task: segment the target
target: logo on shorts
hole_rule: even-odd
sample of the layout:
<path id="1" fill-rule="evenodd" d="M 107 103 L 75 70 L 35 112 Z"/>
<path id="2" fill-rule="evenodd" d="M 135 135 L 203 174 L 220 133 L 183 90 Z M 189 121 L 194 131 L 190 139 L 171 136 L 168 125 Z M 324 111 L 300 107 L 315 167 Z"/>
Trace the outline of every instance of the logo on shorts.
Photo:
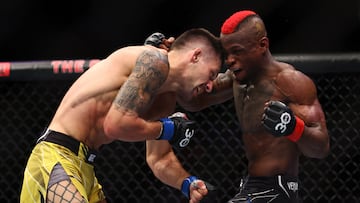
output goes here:
<path id="1" fill-rule="evenodd" d="M 296 182 L 287 182 L 287 183 L 289 190 L 292 190 L 294 192 L 298 191 L 298 183 Z"/>
<path id="2" fill-rule="evenodd" d="M 96 156 L 95 154 L 91 154 L 89 155 L 87 160 L 89 161 L 87 162 L 94 163 Z"/>

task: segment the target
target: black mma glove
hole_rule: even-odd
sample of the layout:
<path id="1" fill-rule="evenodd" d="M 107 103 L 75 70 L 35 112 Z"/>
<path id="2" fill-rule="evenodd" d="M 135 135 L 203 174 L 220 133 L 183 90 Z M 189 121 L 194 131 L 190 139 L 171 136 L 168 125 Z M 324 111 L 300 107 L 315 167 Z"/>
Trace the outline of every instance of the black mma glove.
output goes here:
<path id="1" fill-rule="evenodd" d="M 188 119 L 185 114 L 180 112 L 177 112 L 168 117 L 160 119 L 163 125 L 162 127 L 163 127 L 159 137 L 156 139 L 161 140 L 169 140 L 169 142 L 173 145 L 178 146 L 182 148 L 188 145 L 192 136 L 194 135 L 196 127 L 196 122 L 194 121 L 188 120 Z"/>
<path id="2" fill-rule="evenodd" d="M 158 49 L 161 43 L 162 45 L 162 40 L 166 38 L 165 37 L 162 33 L 156 32 L 152 34 L 145 40 L 144 45 L 151 45 L 155 47 L 158 47 Z"/>
<path id="3" fill-rule="evenodd" d="M 286 136 L 290 140 L 294 142 L 298 141 L 302 135 L 305 126 L 304 121 L 294 115 L 292 111 L 288 106 L 283 103 L 279 101 L 270 101 L 268 106 L 266 107 L 262 118 L 262 122 L 265 128 L 273 135 L 277 137 Z"/>

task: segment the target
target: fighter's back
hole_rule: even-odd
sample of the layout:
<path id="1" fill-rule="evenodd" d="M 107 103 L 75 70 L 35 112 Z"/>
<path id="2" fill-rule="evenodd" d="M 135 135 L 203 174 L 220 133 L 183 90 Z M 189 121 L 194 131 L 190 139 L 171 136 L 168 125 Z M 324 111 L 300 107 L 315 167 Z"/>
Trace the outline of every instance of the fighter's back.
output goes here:
<path id="1" fill-rule="evenodd" d="M 105 116 L 110 108 L 112 103 L 120 88 L 127 79 L 135 65 L 136 60 L 140 53 L 150 48 L 146 46 L 133 46 L 123 48 L 116 51 L 108 57 L 94 65 L 77 79 L 65 95 L 49 126 L 50 129 L 68 134 L 85 143 L 89 146 L 96 149 L 102 144 L 106 144 L 113 141 L 104 135 L 103 123 Z"/>

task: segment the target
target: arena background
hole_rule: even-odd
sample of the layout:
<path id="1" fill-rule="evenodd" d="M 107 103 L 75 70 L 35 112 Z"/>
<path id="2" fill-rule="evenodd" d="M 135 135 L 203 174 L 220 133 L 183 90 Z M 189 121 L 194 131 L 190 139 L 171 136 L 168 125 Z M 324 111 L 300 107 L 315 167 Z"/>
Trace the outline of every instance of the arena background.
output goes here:
<path id="1" fill-rule="evenodd" d="M 0 161 L 0 202 L 18 202 L 24 166 L 36 139 L 48 123 L 67 88 L 81 73 L 72 63 L 76 59 L 101 59 L 119 47 L 141 43 L 152 32 L 159 31 L 169 36 L 176 36 L 186 29 L 194 27 L 204 27 L 217 34 L 224 19 L 239 9 L 253 9 L 263 17 L 267 27 L 273 54 L 280 60 L 290 62 L 312 77 L 318 86 L 319 99 L 323 105 L 331 138 L 331 154 L 324 160 L 301 158 L 300 176 L 301 180 L 301 193 L 304 197 L 304 202 L 360 202 L 359 168 L 360 158 L 359 114 L 360 110 L 360 39 L 360 0 L 335 1 L 331 0 L 279 1 L 183 1 L 179 2 L 165 1 L 63 1 L 59 2 L 14 0 L 0 3 L 0 62 L 13 62 L 0 64 L 0 76 L 6 76 L 6 70 L 11 70 L 11 77 L 0 77 L 0 135 L 2 139 L 0 147 L 2 157 Z M 233 108 L 233 102 L 229 101 L 221 105 L 215 106 L 198 113 L 190 113 L 189 117 L 198 121 L 201 130 L 189 147 L 184 150 L 175 149 L 185 167 L 192 173 L 218 186 L 218 191 L 203 202 L 224 202 L 236 193 L 240 177 L 246 173 L 246 161 L 241 141 L 241 131 L 238 127 Z M 180 192 L 165 185 L 155 179 L 145 162 L 144 143 L 115 142 L 103 148 L 96 164 L 97 173 L 110 202 L 187 202 Z M 55 74 L 53 64 L 54 60 L 68 67 Z M 28 61 L 37 61 L 36 66 Z"/>

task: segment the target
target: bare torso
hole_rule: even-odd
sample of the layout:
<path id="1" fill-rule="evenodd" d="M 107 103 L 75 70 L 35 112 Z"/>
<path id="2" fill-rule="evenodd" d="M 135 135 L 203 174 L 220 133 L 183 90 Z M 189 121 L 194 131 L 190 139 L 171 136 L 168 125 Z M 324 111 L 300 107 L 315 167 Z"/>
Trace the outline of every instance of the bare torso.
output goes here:
<path id="1" fill-rule="evenodd" d="M 88 146 L 94 149 L 98 149 L 102 145 L 114 141 L 114 139 L 105 136 L 103 124 L 105 117 L 109 110 L 122 84 L 126 81 L 134 66 L 137 57 L 143 48 L 136 47 L 132 47 L 123 52 L 116 52 L 107 59 L 100 62 L 85 72 L 71 87 L 64 97 L 54 117 L 49 126 L 50 129 L 64 133 L 84 143 Z M 176 95 L 170 91 L 166 93 L 159 93 L 155 98 L 149 110 L 141 117 L 154 120 L 160 118 L 161 116 L 168 115 L 175 109 Z M 161 102 L 157 101 L 161 97 Z"/>
<path id="2" fill-rule="evenodd" d="M 265 103 L 270 100 L 286 100 L 285 96 L 281 93 L 275 83 L 276 77 L 265 77 L 255 84 L 242 85 L 234 82 L 233 86 L 235 105 L 237 114 L 242 132 L 242 137 L 248 161 L 248 173 L 252 176 L 271 176 L 280 174 L 296 176 L 298 172 L 299 151 L 296 145 L 285 138 L 278 138 L 268 133 L 262 125 L 261 121 Z"/>

